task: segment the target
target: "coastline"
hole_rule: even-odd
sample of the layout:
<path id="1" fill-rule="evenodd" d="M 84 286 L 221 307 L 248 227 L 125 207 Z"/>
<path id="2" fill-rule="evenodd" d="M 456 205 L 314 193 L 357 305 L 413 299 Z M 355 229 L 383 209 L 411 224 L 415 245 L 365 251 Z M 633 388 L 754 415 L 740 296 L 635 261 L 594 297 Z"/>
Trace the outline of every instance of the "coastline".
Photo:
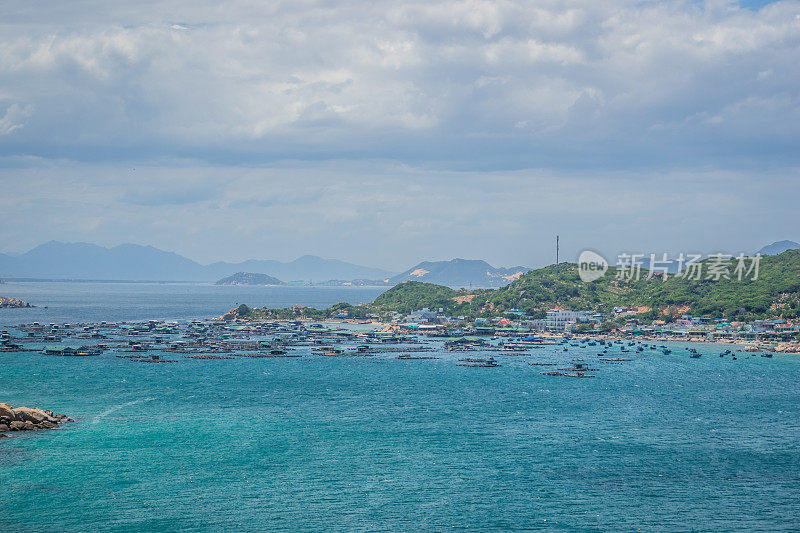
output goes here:
<path id="1" fill-rule="evenodd" d="M 584 333 L 575 333 L 567 336 L 567 338 L 578 339 L 613 341 L 618 340 L 639 340 L 649 342 L 674 342 L 698 344 L 716 344 L 749 347 L 764 351 L 771 351 L 784 354 L 800 355 L 800 341 L 770 343 L 761 341 L 737 338 L 719 338 L 709 339 L 696 336 L 677 336 L 601 333 L 594 334 Z M 213 319 L 228 322 L 235 322 L 240 324 L 287 323 L 295 322 L 325 324 L 345 324 L 371 326 L 375 327 L 378 332 L 406 333 L 414 330 L 409 330 L 408 325 L 381 321 L 372 319 L 312 319 L 308 318 L 286 319 L 269 319 L 265 318 L 247 319 L 236 318 L 232 320 L 225 319 L 224 315 Z M 553 332 L 546 331 L 542 332 L 531 332 L 527 335 L 549 340 L 558 339 L 565 339 L 564 335 Z M 438 336 L 448 331 L 444 329 L 433 332 Z M 426 336 L 427 332 L 416 330 L 415 332 Z M 494 337 L 508 336 L 503 334 L 489 336 Z"/>

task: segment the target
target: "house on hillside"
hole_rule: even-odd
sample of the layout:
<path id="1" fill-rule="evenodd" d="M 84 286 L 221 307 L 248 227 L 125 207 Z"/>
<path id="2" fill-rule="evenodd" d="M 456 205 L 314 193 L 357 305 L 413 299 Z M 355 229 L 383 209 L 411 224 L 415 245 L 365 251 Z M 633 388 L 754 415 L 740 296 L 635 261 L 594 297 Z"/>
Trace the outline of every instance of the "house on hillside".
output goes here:
<path id="1" fill-rule="evenodd" d="M 570 331 L 576 324 L 590 321 L 588 311 L 576 311 L 557 309 L 552 309 L 547 311 L 545 322 L 547 329 L 551 331 Z"/>

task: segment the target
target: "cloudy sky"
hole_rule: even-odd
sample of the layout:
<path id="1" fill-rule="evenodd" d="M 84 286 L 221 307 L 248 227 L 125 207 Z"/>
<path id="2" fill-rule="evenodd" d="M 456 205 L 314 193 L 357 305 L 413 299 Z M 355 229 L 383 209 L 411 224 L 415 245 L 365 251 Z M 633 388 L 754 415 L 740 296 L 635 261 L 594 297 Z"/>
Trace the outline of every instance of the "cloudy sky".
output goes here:
<path id="1" fill-rule="evenodd" d="M 776 2 L 571 0 L 547 1 L 192 1 L 130 2 L 0 2 L 0 251 L 20 252 L 49 240 L 151 244 L 203 262 L 257 258 L 292 259 L 307 252 L 400 271 L 422 259 L 483 258 L 498 266 L 546 264 L 552 260 L 554 234 L 560 234 L 567 257 L 588 246 L 611 255 L 621 251 L 751 251 L 778 239 L 800 240 L 800 0 Z"/>

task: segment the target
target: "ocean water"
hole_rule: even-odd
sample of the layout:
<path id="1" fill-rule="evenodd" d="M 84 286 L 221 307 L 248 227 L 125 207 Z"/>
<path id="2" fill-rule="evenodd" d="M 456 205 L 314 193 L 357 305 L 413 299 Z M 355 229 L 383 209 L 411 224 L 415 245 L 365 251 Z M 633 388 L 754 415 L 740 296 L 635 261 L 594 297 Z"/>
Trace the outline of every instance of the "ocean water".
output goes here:
<path id="1" fill-rule="evenodd" d="M 36 322 L 44 324 L 54 323 L 140 321 L 155 319 L 166 320 L 183 320 L 207 318 L 219 316 L 242 303 L 256 307 L 266 306 L 274 308 L 296 305 L 324 308 L 340 302 L 355 304 L 373 301 L 386 287 L 290 287 L 252 286 L 218 286 L 211 284 L 56 282 L 8 282 L 0 286 L 0 296 L 19 298 L 37 307 L 21 309 L 0 309 L 0 326 Z"/>
<path id="2" fill-rule="evenodd" d="M 468 368 L 455 365 L 464 354 L 437 353 L 439 360 L 397 360 L 394 353 L 372 357 L 321 357 L 299 347 L 300 358 L 205 360 L 181 359 L 173 364 L 144 364 L 114 357 L 112 353 L 86 358 L 53 357 L 32 352 L 0 353 L 0 402 L 55 409 L 76 419 L 59 430 L 18 434 L 0 441 L 0 531 L 500 531 L 533 530 L 596 531 L 798 531 L 800 522 L 800 358 L 794 356 L 718 358 L 719 346 L 697 345 L 704 357 L 690 360 L 683 345 L 674 345 L 673 354 L 627 355 L 635 359 L 621 364 L 596 363 L 593 349 L 547 347 L 525 357 L 496 355 L 501 368 Z M 533 361 L 569 362 L 580 356 L 597 369 L 592 380 L 540 375 L 553 367 L 530 366 Z"/>

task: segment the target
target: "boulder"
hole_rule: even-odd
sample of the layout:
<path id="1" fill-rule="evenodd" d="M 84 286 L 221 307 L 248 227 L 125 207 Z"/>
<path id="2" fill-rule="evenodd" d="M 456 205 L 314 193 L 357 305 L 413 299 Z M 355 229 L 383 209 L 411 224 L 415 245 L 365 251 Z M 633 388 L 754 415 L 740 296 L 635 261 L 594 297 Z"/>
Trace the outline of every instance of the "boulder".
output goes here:
<path id="1" fill-rule="evenodd" d="M 0 403 L 0 433 L 7 431 L 21 431 L 47 429 L 54 429 L 58 427 L 61 422 L 73 421 L 65 415 L 56 415 L 51 411 L 47 411 L 36 408 L 21 407 L 13 408 L 9 404 Z"/>
<path id="2" fill-rule="evenodd" d="M 15 415 L 14 416 L 13 408 L 8 404 L 4 403 L 0 403 L 0 417 L 6 417 L 4 418 L 14 419 Z"/>
<path id="3" fill-rule="evenodd" d="M 23 407 L 12 409 L 16 420 L 27 421 L 35 424 L 39 424 L 45 421 L 55 422 L 57 420 L 43 411 L 39 409 Z"/>

